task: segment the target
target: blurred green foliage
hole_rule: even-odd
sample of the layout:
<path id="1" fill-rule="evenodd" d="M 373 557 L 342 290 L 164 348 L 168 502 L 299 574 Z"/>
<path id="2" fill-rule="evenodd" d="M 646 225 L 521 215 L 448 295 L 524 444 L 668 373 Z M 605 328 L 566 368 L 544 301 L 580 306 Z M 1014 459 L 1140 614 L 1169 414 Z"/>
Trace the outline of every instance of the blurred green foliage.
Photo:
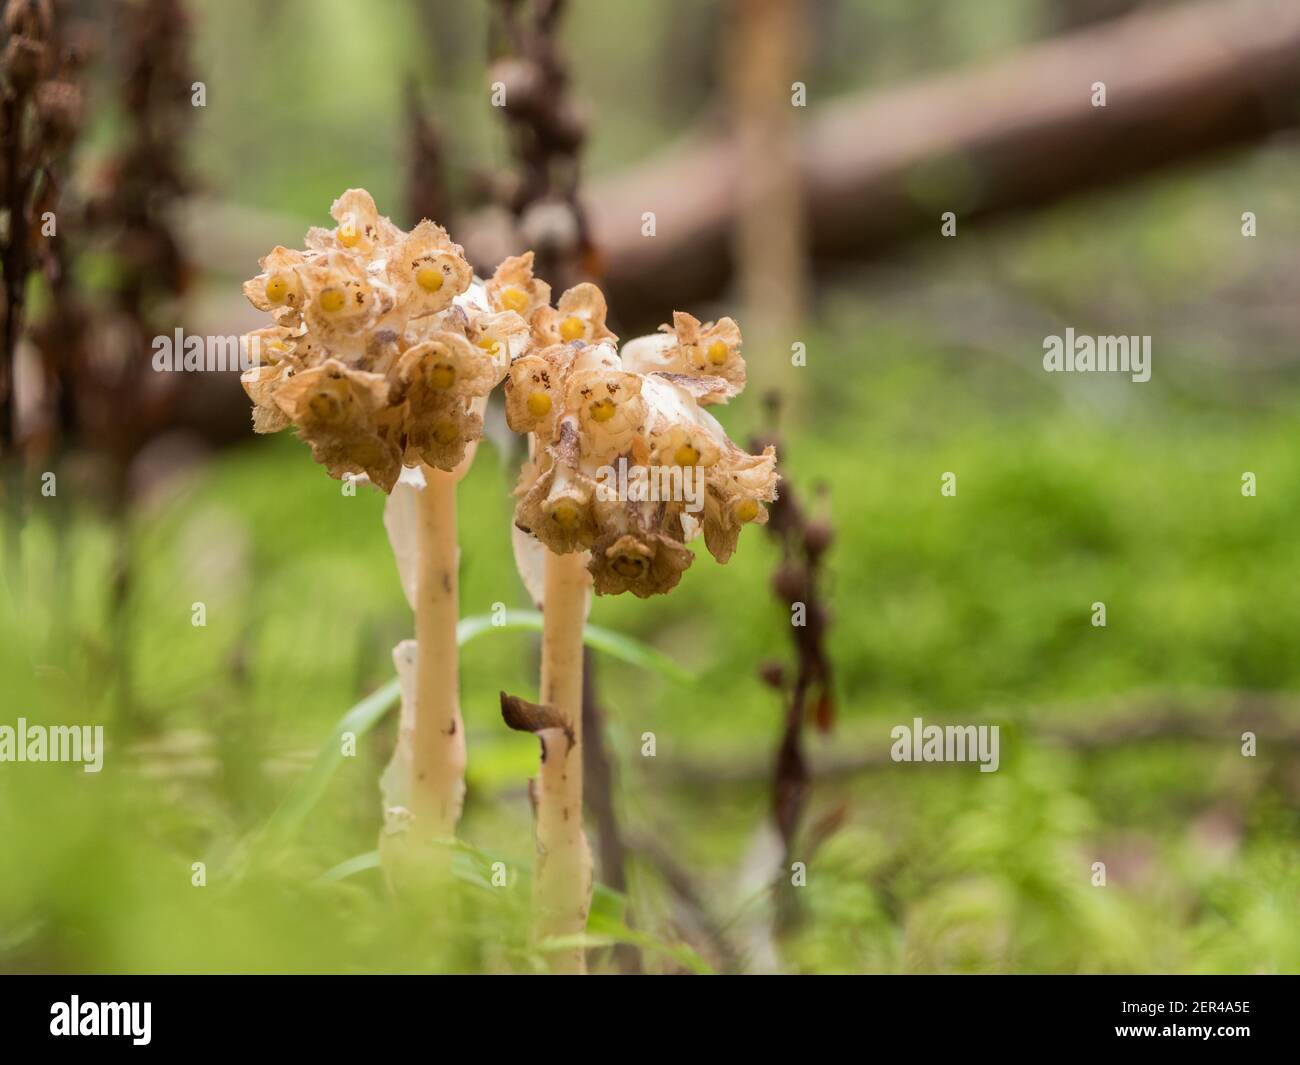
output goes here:
<path id="1" fill-rule="evenodd" d="M 1052 713 L 1101 714 L 1091 701 L 1159 688 L 1197 708 L 1197 690 L 1300 688 L 1291 640 L 1300 618 L 1288 576 L 1300 566 L 1292 536 L 1300 501 L 1280 487 L 1300 476 L 1292 440 L 1298 428 L 1277 383 L 1268 408 L 1199 417 L 1167 382 L 1177 353 L 1165 357 L 1143 390 L 1139 418 L 1068 404 L 1055 384 L 1015 363 L 957 357 L 928 341 L 925 324 L 831 316 L 809 342 L 814 419 L 788 427 L 787 466 L 802 485 L 823 480 L 834 490 L 833 649 L 841 691 L 841 731 L 813 747 L 879 749 L 899 721 L 991 720 L 1005 725 L 1000 772 L 900 764 L 816 785 L 813 813 L 847 801 L 848 823 L 812 858 L 802 924 L 785 945 L 791 963 L 809 971 L 1289 970 L 1298 964 L 1295 754 L 1268 748 L 1246 760 L 1230 728 L 1218 742 L 1163 740 L 1082 753 L 1043 743 L 1034 730 Z M 30 598 L 0 637 L 9 719 L 108 722 L 111 746 L 100 776 L 65 766 L 4 766 L 0 922 L 9 969 L 314 969 L 526 968 L 520 889 L 465 889 L 452 931 L 389 907 L 373 871 L 322 885 L 319 874 L 373 845 L 378 827 L 377 775 L 392 742 L 391 721 L 342 766 L 293 847 L 237 886 L 219 877 L 236 844 L 265 820 L 349 703 L 390 676 L 388 650 L 411 626 L 381 526 L 382 497 L 366 488 L 350 498 L 288 437 L 251 443 L 190 476 L 132 516 L 138 576 L 128 614 L 134 688 L 126 720 L 116 698 L 103 598 L 111 532 L 79 512 L 59 571 L 50 515 L 37 509 L 25 540 Z M 700 558 L 671 597 L 597 601 L 592 622 L 640 637 L 704 676 L 698 691 L 602 657 L 596 667 L 622 777 L 622 814 L 636 827 L 661 834 L 726 916 L 746 901 L 736 870 L 768 808 L 764 782 L 716 787 L 678 775 L 684 762 L 769 759 L 779 710 L 753 673 L 759 658 L 785 654 L 785 622 L 766 585 L 775 550 L 752 530 L 728 567 Z M 463 697 L 471 759 L 465 835 L 526 876 L 532 846 L 524 781 L 535 767 L 535 744 L 500 725 L 497 690 L 536 691 L 533 637 L 501 631 L 464 648 Z M 508 476 L 485 448 L 461 492 L 464 613 L 526 605 L 510 558 Z M 637 865 L 632 913 L 643 913 L 663 891 L 652 869 Z M 190 887 L 191 862 L 208 862 L 208 887 Z M 1258 474 L 1259 497 L 1240 495 L 1242 469 Z M 1091 887 L 1090 865 L 1108 861 L 1108 887 Z M 658 757 L 639 757 L 642 732 L 656 732 Z M 940 497 L 939 476 L 958 473 L 958 496 Z M 1089 625 L 1093 601 L 1107 602 L 1108 627 Z M 206 603 L 207 626 L 191 626 L 191 604 Z"/>
<path id="2" fill-rule="evenodd" d="M 1300 238 L 1297 148 L 1281 145 L 940 241 L 824 285 L 808 322 L 805 394 L 783 427 L 785 469 L 799 486 L 830 485 L 836 540 L 829 563 L 841 726 L 814 751 L 883 750 L 896 723 L 980 720 L 1004 725 L 1001 770 L 897 764 L 815 782 L 810 821 L 845 803 L 845 824 L 811 854 L 799 925 L 780 942 L 784 963 L 800 972 L 1268 972 L 1300 969 L 1300 758 L 1279 744 L 1248 760 L 1219 711 L 1226 691 L 1300 692 L 1298 572 L 1300 379 L 1280 302 Z M 535 637 L 493 632 L 465 647 L 461 674 L 471 768 L 463 838 L 510 867 L 507 887 L 463 886 L 423 910 L 392 906 L 373 868 L 328 880 L 321 875 L 376 846 L 379 773 L 392 747 L 391 715 L 336 772 L 294 844 L 236 878 L 241 845 L 266 822 L 349 706 L 391 678 L 390 648 L 412 629 L 381 523 L 382 496 L 365 488 L 350 498 L 288 437 L 253 441 L 153 492 L 130 517 L 131 598 L 120 617 L 108 607 L 111 565 L 122 533 L 77 500 L 89 494 L 68 469 L 55 499 L 34 502 L 23 546 L 26 591 L 0 614 L 0 721 L 104 722 L 110 745 L 102 774 L 72 766 L 0 765 L 0 969 L 23 971 L 487 971 L 536 969 L 525 935 L 531 825 L 524 783 L 536 766 L 536 742 L 501 725 L 496 692 L 536 693 Z M 238 203 L 317 220 L 342 187 L 367 185 L 384 205 L 399 195 L 400 76 L 410 68 L 437 94 L 458 166 L 502 164 L 498 130 L 483 116 L 481 4 L 448 5 L 433 39 L 411 5 L 203 3 L 197 49 L 210 83 L 197 154 L 207 186 Z M 625 824 L 660 839 L 738 939 L 759 903 L 740 870 L 770 812 L 766 780 L 781 709 L 754 673 L 760 659 L 788 655 L 788 622 L 767 588 L 776 550 L 754 529 L 726 568 L 702 555 L 671 597 L 597 601 L 591 621 L 654 645 L 703 678 L 698 688 L 597 656 Z M 642 93 L 697 21 L 666 24 L 649 0 L 575 3 L 569 30 L 581 96 L 601 102 L 591 149 L 597 172 L 646 155 L 705 112 L 704 104 Z M 831 91 L 879 84 L 988 55 L 1045 31 L 1047 2 L 966 3 L 842 3 L 823 73 Z M 527 606 L 510 552 L 511 474 L 485 446 L 460 493 L 463 614 Z M 1070 325 L 1082 332 L 1156 335 L 1152 383 L 1044 375 L 1038 338 Z M 1098 725 L 1134 694 L 1157 692 L 1222 735 L 1217 739 L 1157 738 L 1082 751 L 1045 740 L 1048 724 Z M 635 859 L 626 902 L 606 895 L 592 932 L 621 929 L 621 907 L 649 944 L 649 968 L 691 968 L 676 946 L 693 936 L 652 862 Z M 760 404 L 748 395 L 721 414 L 737 440 L 758 427 Z M 757 766 L 749 783 L 708 780 L 713 764 Z M 1240 237 L 1244 209 L 1260 215 L 1260 237 Z M 1108 627 L 1090 625 L 1092 602 L 1107 603 Z M 957 473 L 957 497 L 939 495 L 943 472 Z M 1242 472 L 1257 474 L 1258 497 L 1241 496 Z M 1107 887 L 1091 886 L 1093 862 L 1107 862 Z M 645 731 L 658 737 L 657 758 L 640 757 Z M 206 862 L 207 887 L 191 886 L 193 862 Z M 206 626 L 191 625 L 192 603 L 206 604 Z"/>

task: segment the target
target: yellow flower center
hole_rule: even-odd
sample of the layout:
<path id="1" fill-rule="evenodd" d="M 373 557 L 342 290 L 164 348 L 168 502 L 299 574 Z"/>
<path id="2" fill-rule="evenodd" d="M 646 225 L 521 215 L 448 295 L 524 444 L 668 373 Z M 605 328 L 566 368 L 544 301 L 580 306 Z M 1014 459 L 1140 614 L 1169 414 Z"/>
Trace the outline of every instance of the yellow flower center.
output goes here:
<path id="1" fill-rule="evenodd" d="M 603 398 L 592 403 L 590 407 L 590 415 L 593 420 L 599 423 L 603 423 L 613 418 L 616 411 L 615 403 L 610 398 Z"/>
<path id="2" fill-rule="evenodd" d="M 322 311 L 329 313 L 337 312 L 344 307 L 346 300 L 343 290 L 331 287 L 322 290 L 318 298 L 318 303 Z"/>
<path id="3" fill-rule="evenodd" d="M 454 422 L 448 421 L 443 421 L 436 424 L 433 431 L 433 437 L 439 444 L 448 445 L 452 443 L 457 437 L 457 428 Z"/>
<path id="4" fill-rule="evenodd" d="M 527 410 L 536 418 L 544 417 L 550 411 L 552 404 L 551 398 L 547 392 L 539 390 L 530 393 L 527 399 Z"/>
<path id="5" fill-rule="evenodd" d="M 740 522 L 745 523 L 753 521 L 758 515 L 759 511 L 759 503 L 755 500 L 751 498 L 744 498 L 737 503 L 734 508 L 734 512 L 736 517 Z"/>
<path id="6" fill-rule="evenodd" d="M 721 365 L 726 362 L 729 355 L 729 349 L 726 343 L 720 340 L 715 340 L 708 345 L 707 352 L 707 357 L 710 363 L 714 365 Z"/>
<path id="7" fill-rule="evenodd" d="M 578 524 L 579 516 L 578 506 L 573 502 L 566 499 L 556 503 L 551 512 L 552 519 L 563 528 L 572 529 Z"/>
<path id="8" fill-rule="evenodd" d="M 361 234 L 355 226 L 351 222 L 340 224 L 337 231 L 337 238 L 340 244 L 348 248 L 354 247 L 359 243 Z"/>
<path id="9" fill-rule="evenodd" d="M 634 580 L 640 578 L 644 573 L 647 563 L 646 559 L 642 556 L 620 555 L 613 561 L 612 566 L 617 573 L 625 578 Z"/>
<path id="10" fill-rule="evenodd" d="M 437 293 L 443 285 L 445 279 L 441 270 L 430 264 L 426 264 L 418 269 L 415 276 L 416 281 L 420 288 L 430 293 Z"/>
<path id="11" fill-rule="evenodd" d="M 434 389 L 443 390 L 450 388 L 455 381 L 456 373 L 454 366 L 446 363 L 438 363 L 433 366 L 429 374 L 429 383 Z"/>
<path id="12" fill-rule="evenodd" d="M 500 342 L 490 337 L 484 337 L 477 342 L 477 346 L 485 351 L 492 356 L 496 356 L 500 351 Z"/>
<path id="13" fill-rule="evenodd" d="M 265 286 L 265 293 L 266 297 L 270 302 L 278 304 L 284 301 L 287 295 L 287 285 L 284 279 L 278 276 L 273 276 L 268 279 Z"/>
<path id="14" fill-rule="evenodd" d="M 319 392 L 310 399 L 308 406 L 309 411 L 315 418 L 323 420 L 333 420 L 341 410 L 341 405 L 337 397 L 327 392 Z"/>
<path id="15" fill-rule="evenodd" d="M 695 466 L 698 462 L 700 458 L 700 453 L 695 447 L 690 444 L 683 444 L 677 448 L 674 454 L 674 464 L 681 467 L 686 467 Z"/>
<path id="16" fill-rule="evenodd" d="M 503 306 L 508 310 L 522 313 L 529 304 L 529 296 L 525 291 L 516 287 L 508 287 L 502 291 L 500 299 Z"/>
<path id="17" fill-rule="evenodd" d="M 582 319 L 575 316 L 569 316 L 562 321 L 559 328 L 560 336 L 565 342 L 569 342 L 580 339 L 585 335 L 586 327 Z"/>

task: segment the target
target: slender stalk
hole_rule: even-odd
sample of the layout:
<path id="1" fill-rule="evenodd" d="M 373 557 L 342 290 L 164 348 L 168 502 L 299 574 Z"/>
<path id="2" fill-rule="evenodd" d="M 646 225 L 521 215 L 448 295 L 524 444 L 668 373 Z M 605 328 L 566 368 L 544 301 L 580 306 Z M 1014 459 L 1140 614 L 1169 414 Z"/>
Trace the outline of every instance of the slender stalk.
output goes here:
<path id="1" fill-rule="evenodd" d="M 587 613 L 590 582 L 585 551 L 559 555 L 547 551 L 545 564 L 541 680 L 541 701 L 559 713 L 571 726 L 571 739 L 556 729 L 541 735 L 543 753 L 536 798 L 535 937 L 539 939 L 584 934 L 591 901 L 593 870 L 592 856 L 583 828 L 583 755 L 582 748 L 583 630 Z M 579 974 L 586 972 L 585 950 L 578 948 L 548 954 L 551 969 L 556 973 Z"/>
<path id="2" fill-rule="evenodd" d="M 410 800 L 417 842 L 453 839 L 463 806 L 466 757 L 464 730 L 459 705 L 457 624 L 458 616 L 458 552 L 456 524 L 456 475 L 424 466 L 426 487 L 419 495 L 417 602 L 415 622 L 417 649 L 415 724 L 412 748 Z"/>
<path id="3" fill-rule="evenodd" d="M 626 862 L 626 847 L 616 811 L 614 768 L 605 738 L 605 714 L 597 698 L 594 664 L 590 647 L 584 647 L 583 706 L 581 726 L 585 741 L 583 754 L 586 794 L 585 799 L 595 826 L 597 864 L 603 883 L 616 892 L 625 893 L 627 889 Z M 641 974 L 639 950 L 630 944 L 616 944 L 612 953 L 619 970 L 625 974 Z"/>

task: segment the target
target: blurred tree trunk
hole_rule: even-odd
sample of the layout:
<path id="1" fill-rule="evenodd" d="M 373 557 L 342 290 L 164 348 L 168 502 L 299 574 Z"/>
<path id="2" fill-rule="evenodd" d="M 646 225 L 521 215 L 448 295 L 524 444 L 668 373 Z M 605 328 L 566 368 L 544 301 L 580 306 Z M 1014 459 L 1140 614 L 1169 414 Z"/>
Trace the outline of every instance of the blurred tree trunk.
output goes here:
<path id="1" fill-rule="evenodd" d="M 747 364 L 755 386 L 793 392 L 798 381 L 786 354 L 804 310 L 806 262 L 802 198 L 796 120 L 804 111 L 806 95 L 797 100 L 795 83 L 805 84 L 800 71 L 805 14 L 801 0 L 732 0 L 729 22 L 734 31 L 725 36 L 728 94 L 734 131 L 736 216 L 733 238 L 742 309 L 739 316 L 747 341 Z"/>

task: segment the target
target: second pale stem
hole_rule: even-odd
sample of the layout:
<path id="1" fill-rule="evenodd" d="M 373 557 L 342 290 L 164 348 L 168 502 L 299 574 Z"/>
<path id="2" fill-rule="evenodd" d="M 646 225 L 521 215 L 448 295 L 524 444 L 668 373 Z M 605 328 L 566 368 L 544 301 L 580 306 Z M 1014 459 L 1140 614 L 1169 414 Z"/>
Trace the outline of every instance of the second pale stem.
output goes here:
<path id="1" fill-rule="evenodd" d="M 457 621 L 458 617 L 458 551 L 456 517 L 456 476 L 424 466 L 425 488 L 419 493 L 418 562 L 415 623 L 417 647 L 417 660 L 410 796 L 415 831 L 420 842 L 454 838 L 463 805 L 466 756 L 464 731 L 459 704 Z"/>
<path id="2" fill-rule="evenodd" d="M 582 745 L 583 631 L 587 613 L 590 582 L 585 551 L 559 555 L 547 552 L 545 563 L 540 701 L 558 711 L 571 725 L 572 742 L 558 728 L 541 735 L 543 754 L 537 798 L 537 859 L 534 884 L 537 939 L 585 934 L 592 892 L 592 857 L 583 828 L 583 764 Z M 585 973 L 585 950 L 573 948 L 547 954 L 553 972 Z"/>

